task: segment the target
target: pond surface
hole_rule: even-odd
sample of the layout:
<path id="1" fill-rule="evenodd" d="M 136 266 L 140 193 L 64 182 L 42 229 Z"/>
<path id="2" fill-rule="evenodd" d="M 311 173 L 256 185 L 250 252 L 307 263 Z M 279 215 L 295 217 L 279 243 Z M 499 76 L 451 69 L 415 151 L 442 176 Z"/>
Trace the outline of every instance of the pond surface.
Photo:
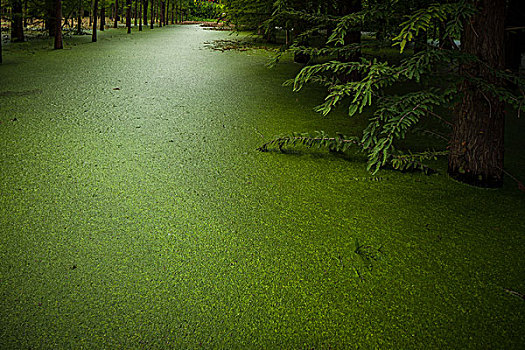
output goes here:
<path id="1" fill-rule="evenodd" d="M 0 348 L 121 348 L 125 349 L 208 348 L 464 348 L 517 348 L 525 342 L 524 301 L 505 290 L 525 293 L 525 199 L 516 189 L 488 191 L 466 187 L 440 175 L 403 174 L 385 170 L 372 177 L 360 155 L 344 157 L 321 152 L 261 153 L 256 148 L 276 135 L 296 131 L 340 131 L 351 134 L 362 122 L 346 117 L 342 110 L 325 119 L 311 111 L 323 99 L 322 91 L 312 88 L 298 95 L 280 85 L 301 68 L 287 61 L 273 70 L 266 69 L 267 51 L 219 52 L 207 49 L 203 43 L 228 38 L 228 33 L 205 30 L 197 26 L 173 26 L 126 35 L 123 30 L 106 31 L 94 45 L 87 36 L 66 41 L 66 50 L 54 51 L 29 44 L 23 53 L 8 46 L 0 79 Z"/>

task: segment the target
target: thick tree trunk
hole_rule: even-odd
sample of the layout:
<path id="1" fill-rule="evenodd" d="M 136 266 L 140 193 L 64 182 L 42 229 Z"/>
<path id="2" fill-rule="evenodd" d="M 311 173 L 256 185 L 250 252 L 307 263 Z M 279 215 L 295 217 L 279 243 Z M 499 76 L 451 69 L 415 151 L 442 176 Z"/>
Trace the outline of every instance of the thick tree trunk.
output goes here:
<path id="1" fill-rule="evenodd" d="M 61 0 L 55 0 L 55 26 L 54 49 L 63 49 L 62 30 L 62 4 Z"/>
<path id="2" fill-rule="evenodd" d="M 94 0 L 93 11 L 92 38 L 92 42 L 96 42 L 97 40 L 97 20 L 98 4 L 98 0 Z"/>
<path id="3" fill-rule="evenodd" d="M 11 42 L 24 42 L 23 11 L 22 0 L 11 0 L 12 12 L 11 36 Z"/>
<path id="4" fill-rule="evenodd" d="M 448 174 L 459 181 L 481 187 L 500 187 L 503 182 L 504 140 L 504 104 L 489 92 L 482 90 L 472 82 L 464 81 L 459 87 L 463 97 L 460 103 L 455 108 L 455 122 L 452 136 L 449 147 L 450 152 L 449 157 Z M 505 0 L 479 0 L 474 2 L 480 10 L 469 22 L 464 24 L 464 32 L 462 38 L 462 50 L 466 53 L 477 56 L 484 64 L 467 64 L 460 67 L 460 73 L 472 78 L 480 78 L 495 84 L 500 83 L 487 66 L 497 69 L 504 69 L 504 42 Z"/>
<path id="5" fill-rule="evenodd" d="M 132 10 L 132 1 L 130 0 L 126 0 L 126 21 L 127 33 L 130 34 L 131 32 L 131 26 L 132 18 L 131 20 Z"/>

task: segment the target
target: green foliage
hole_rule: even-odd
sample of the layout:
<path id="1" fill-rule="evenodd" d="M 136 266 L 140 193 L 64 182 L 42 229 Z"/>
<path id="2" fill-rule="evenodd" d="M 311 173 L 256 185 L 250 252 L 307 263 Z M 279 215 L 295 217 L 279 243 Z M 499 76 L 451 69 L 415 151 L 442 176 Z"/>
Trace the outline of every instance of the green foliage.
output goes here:
<path id="1" fill-rule="evenodd" d="M 322 62 L 306 65 L 295 77 L 284 83 L 297 91 L 312 83 L 324 86 L 327 90 L 325 101 L 314 109 L 325 116 L 345 100 L 349 104 L 348 115 L 353 116 L 372 108 L 372 115 L 358 142 L 351 142 L 367 154 L 368 160 L 368 170 L 374 173 L 387 165 L 399 170 L 420 170 L 424 172 L 431 172 L 425 162 L 446 155 L 446 151 L 427 150 L 423 152 L 414 152 L 398 145 L 410 134 L 420 131 L 419 123 L 433 118 L 439 125 L 448 126 L 447 117 L 461 97 L 458 87 L 465 81 L 474 83 L 481 93 L 491 94 L 520 111 L 525 111 L 525 93 L 517 94 L 502 82 L 507 81 L 519 86 L 525 86 L 524 80 L 507 72 L 493 69 L 476 57 L 463 52 L 453 44 L 453 39 L 460 37 L 465 21 L 476 13 L 476 7 L 472 1 L 460 0 L 428 4 L 424 1 L 407 2 L 403 1 L 365 2 L 362 10 L 338 16 L 306 10 L 304 6 L 299 10 L 280 5 L 268 23 L 294 23 L 300 20 L 308 25 L 288 49 L 310 57 L 310 62 Z M 396 32 L 384 33 L 376 32 L 376 38 L 381 34 L 381 40 L 357 42 L 348 42 L 349 34 L 367 27 L 383 28 L 378 22 L 387 16 L 386 10 L 396 11 L 391 16 L 398 20 Z M 292 134 L 286 137 L 277 138 L 268 144 L 281 146 L 298 144 L 332 147 L 337 138 L 330 138 L 318 135 L 309 137 Z M 426 43 L 425 49 L 416 53 L 406 48 L 423 32 L 440 33 L 440 39 L 452 42 L 452 49 Z M 371 47 L 380 47 L 386 38 L 391 38 L 390 46 L 399 47 L 398 60 L 382 59 L 365 54 L 356 59 L 359 53 Z M 470 75 L 468 71 L 459 67 L 471 64 L 484 66 L 496 77 L 492 82 Z M 319 47 L 305 44 L 305 37 L 330 29 L 323 45 Z M 428 130 L 426 134 L 438 135 L 442 138 L 447 138 L 438 130 Z M 406 91 L 407 86 L 411 87 L 408 92 L 397 95 L 389 95 L 389 91 Z"/>

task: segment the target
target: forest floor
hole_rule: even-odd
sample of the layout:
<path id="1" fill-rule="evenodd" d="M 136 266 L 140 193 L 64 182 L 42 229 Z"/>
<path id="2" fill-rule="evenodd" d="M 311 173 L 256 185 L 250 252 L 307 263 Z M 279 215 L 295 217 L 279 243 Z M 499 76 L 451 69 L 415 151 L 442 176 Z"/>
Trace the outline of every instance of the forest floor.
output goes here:
<path id="1" fill-rule="evenodd" d="M 301 68 L 286 60 L 270 71 L 265 65 L 271 53 L 266 50 L 211 50 L 206 43 L 237 38 L 225 32 L 205 30 L 197 25 L 183 25 L 126 34 L 124 29 L 104 31 L 96 44 L 87 36 L 66 38 L 65 50 L 53 51 L 48 40 L 6 46 L 0 76 L 0 349 L 115 349 L 219 348 L 340 349 L 354 348 L 441 349 L 521 348 L 525 341 L 525 197 L 510 178 L 500 190 L 480 190 L 448 179 L 443 161 L 435 164 L 440 173 L 430 176 L 384 170 L 373 176 L 366 172 L 366 162 L 360 154 L 342 156 L 321 152 L 260 153 L 255 149 L 276 135 L 295 131 L 358 132 L 367 118 L 347 118 L 343 107 L 325 119 L 311 110 L 323 99 L 323 90 L 311 87 L 298 94 L 281 84 Z M 525 176 L 523 118 L 509 117 L 506 154 L 508 171 L 522 180 Z"/>

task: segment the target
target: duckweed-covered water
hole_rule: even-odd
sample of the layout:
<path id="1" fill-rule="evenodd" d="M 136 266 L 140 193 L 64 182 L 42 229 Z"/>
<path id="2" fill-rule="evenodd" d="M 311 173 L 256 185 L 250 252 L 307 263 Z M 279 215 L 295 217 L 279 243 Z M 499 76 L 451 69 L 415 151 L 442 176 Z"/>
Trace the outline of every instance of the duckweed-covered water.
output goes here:
<path id="1" fill-rule="evenodd" d="M 509 291 L 525 294 L 525 200 L 510 181 L 503 190 L 489 191 L 462 186 L 442 175 L 402 174 L 385 170 L 372 177 L 360 156 L 342 157 L 321 152 L 259 153 L 255 148 L 276 135 L 293 131 L 341 131 L 351 134 L 362 122 L 345 117 L 343 110 L 325 119 L 311 111 L 322 99 L 322 92 L 313 88 L 296 95 L 280 84 L 300 68 L 287 61 L 272 71 L 264 67 L 268 55 L 265 51 L 217 52 L 204 48 L 206 41 L 227 38 L 228 33 L 203 30 L 196 26 L 177 26 L 126 35 L 121 30 L 107 32 L 93 45 L 87 36 L 66 41 L 66 50 L 52 51 L 44 44 L 28 43 L 23 51 L 8 45 L 0 75 L 0 349 L 103 349 L 236 348 L 244 349 L 449 348 L 520 348 L 525 342 L 525 301 Z M 511 168 L 522 174 L 521 141 L 516 136 L 510 139 Z"/>

